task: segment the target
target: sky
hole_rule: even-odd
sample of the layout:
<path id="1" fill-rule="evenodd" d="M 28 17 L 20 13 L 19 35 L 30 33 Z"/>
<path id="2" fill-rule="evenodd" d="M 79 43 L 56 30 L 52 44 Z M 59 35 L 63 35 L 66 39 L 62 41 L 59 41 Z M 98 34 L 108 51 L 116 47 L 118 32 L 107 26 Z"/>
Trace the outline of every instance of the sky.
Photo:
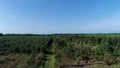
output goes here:
<path id="1" fill-rule="evenodd" d="M 120 33 L 120 0 L 0 0 L 0 33 L 27 33 L 42 34 L 46 34 L 63 33 Z"/>

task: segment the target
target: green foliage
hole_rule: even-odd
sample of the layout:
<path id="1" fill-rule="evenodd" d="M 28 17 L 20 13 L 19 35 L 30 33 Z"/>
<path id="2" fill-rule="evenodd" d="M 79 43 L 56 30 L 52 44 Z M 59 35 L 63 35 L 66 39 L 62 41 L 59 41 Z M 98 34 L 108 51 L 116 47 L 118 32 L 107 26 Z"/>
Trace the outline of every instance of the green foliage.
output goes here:
<path id="1" fill-rule="evenodd" d="M 77 61 L 80 57 L 81 55 L 81 50 L 76 50 L 75 53 L 75 55 L 74 55 Z"/>
<path id="2" fill-rule="evenodd" d="M 26 62 L 30 67 L 34 62 L 34 55 L 32 53 L 30 56 L 26 57 L 25 63 Z"/>
<path id="3" fill-rule="evenodd" d="M 0 32 L 0 36 L 3 36 L 2 32 L 1 34 Z"/>
<path id="4" fill-rule="evenodd" d="M 116 59 L 120 57 L 120 35 L 118 34 L 68 34 L 50 35 L 37 35 L 27 34 L 23 35 L 17 34 L 8 34 L 6 35 L 0 34 L 0 57 L 1 55 L 18 54 L 24 54 L 28 55 L 24 60 L 27 65 L 34 68 L 43 67 L 45 67 L 45 65 L 49 65 L 49 63 L 53 63 L 53 59 L 54 61 L 55 59 L 54 63 L 55 62 L 52 67 L 57 66 L 55 67 L 66 66 L 72 66 L 72 64 L 83 61 L 87 62 L 86 63 L 86 64 L 91 61 L 94 60 L 98 61 L 102 61 L 107 64 L 110 65 L 119 63 L 120 59 Z M 2 61 L 1 59 L 0 64 L 4 63 L 3 64 L 6 62 L 3 60 Z M 48 57 L 48 58 L 50 57 L 51 61 L 48 60 L 44 60 Z M 45 55 L 49 55 L 47 54 L 51 55 L 46 57 L 45 56 Z M 53 57 L 54 55 L 54 59 Z"/>

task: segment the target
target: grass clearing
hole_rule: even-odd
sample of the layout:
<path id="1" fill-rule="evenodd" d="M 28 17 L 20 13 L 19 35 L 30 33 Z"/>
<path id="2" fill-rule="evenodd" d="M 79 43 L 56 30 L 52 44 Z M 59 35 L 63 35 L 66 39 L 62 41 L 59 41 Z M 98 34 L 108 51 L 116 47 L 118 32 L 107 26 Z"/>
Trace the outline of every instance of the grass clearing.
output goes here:
<path id="1" fill-rule="evenodd" d="M 45 68 L 54 68 L 55 59 L 53 54 L 50 54 L 46 55 Z"/>

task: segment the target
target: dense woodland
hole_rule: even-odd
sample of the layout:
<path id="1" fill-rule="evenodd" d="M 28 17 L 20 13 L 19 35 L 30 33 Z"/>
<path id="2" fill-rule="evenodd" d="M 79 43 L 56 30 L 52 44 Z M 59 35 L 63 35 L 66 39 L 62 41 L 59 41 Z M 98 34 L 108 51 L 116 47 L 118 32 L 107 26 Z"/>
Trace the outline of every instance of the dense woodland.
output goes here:
<path id="1" fill-rule="evenodd" d="M 109 66 L 116 65 L 120 63 L 120 34 L 51 34 L 47 35 L 23 34 L 2 34 L 1 32 L 0 37 L 0 68 L 76 68 L 83 67 L 89 68 L 90 65 L 105 65 Z"/>

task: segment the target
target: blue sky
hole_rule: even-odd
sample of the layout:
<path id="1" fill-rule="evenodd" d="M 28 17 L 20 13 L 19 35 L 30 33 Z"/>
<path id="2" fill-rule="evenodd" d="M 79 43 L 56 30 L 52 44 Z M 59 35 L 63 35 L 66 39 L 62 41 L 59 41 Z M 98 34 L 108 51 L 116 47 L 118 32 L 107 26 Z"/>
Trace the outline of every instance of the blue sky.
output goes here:
<path id="1" fill-rule="evenodd" d="M 33 33 L 42 34 L 61 33 L 119 33 L 120 31 L 120 0 L 0 0 L 0 32 L 3 33 Z"/>

